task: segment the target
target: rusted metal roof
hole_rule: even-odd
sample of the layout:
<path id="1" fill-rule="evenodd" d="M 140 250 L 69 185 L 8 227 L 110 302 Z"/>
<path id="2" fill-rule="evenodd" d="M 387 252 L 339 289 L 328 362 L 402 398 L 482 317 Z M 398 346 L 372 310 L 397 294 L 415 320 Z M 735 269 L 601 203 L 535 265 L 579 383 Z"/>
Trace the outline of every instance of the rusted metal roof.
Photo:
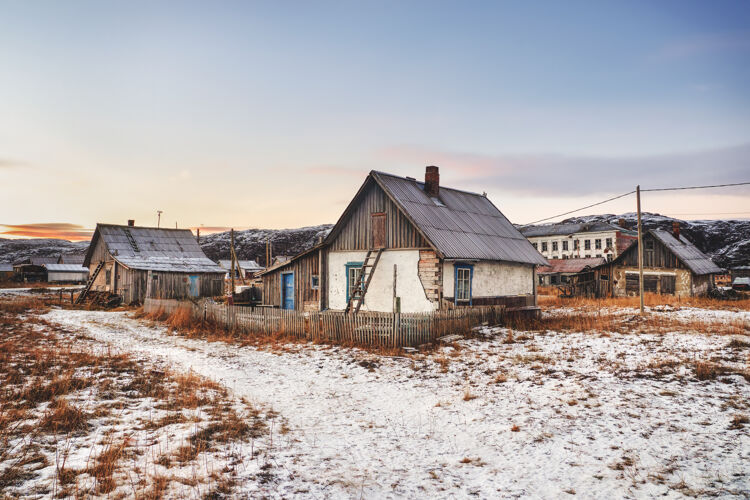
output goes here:
<path id="1" fill-rule="evenodd" d="M 703 253 L 691 242 L 686 239 L 684 235 L 678 239 L 669 231 L 658 229 L 648 231 L 670 250 L 674 253 L 676 257 L 694 273 L 698 275 L 715 274 L 724 272 L 710 258 Z"/>
<path id="2" fill-rule="evenodd" d="M 87 253 L 85 265 L 90 263 L 91 254 L 99 238 L 103 240 L 110 255 L 121 264 L 131 269 L 171 272 L 196 273 L 226 273 L 223 269 L 206 256 L 190 230 L 98 224 Z"/>
<path id="3" fill-rule="evenodd" d="M 239 260 L 238 263 L 241 269 L 247 272 L 255 272 L 263 270 L 263 266 L 261 266 L 254 260 Z M 231 259 L 223 259 L 218 261 L 218 265 L 222 267 L 224 270 L 229 271 L 231 267 Z"/>
<path id="4" fill-rule="evenodd" d="M 602 264 L 606 263 L 606 259 L 602 258 L 576 258 L 572 259 L 549 259 L 550 266 L 539 267 L 538 272 L 540 274 L 546 274 L 569 273 L 573 274 L 581 272 L 587 268 L 593 268 Z"/>
<path id="5" fill-rule="evenodd" d="M 495 260 L 537 265 L 547 265 L 547 261 L 513 225 L 486 196 L 440 186 L 438 200 L 429 197 L 424 191 L 424 183 L 382 172 L 372 171 L 371 175 L 431 244 L 445 259 Z"/>

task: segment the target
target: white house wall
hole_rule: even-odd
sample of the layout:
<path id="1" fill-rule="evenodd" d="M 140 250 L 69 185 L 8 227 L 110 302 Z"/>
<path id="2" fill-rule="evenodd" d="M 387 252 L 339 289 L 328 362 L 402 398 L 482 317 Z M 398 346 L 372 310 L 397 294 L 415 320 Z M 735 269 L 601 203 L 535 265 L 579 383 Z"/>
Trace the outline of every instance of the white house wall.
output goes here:
<path id="1" fill-rule="evenodd" d="M 533 266 L 513 263 L 492 261 L 481 261 L 471 263 L 473 266 L 472 297 L 489 297 L 502 296 L 525 295 L 534 293 Z M 443 296 L 448 297 L 454 297 L 454 262 L 443 262 Z"/>
<path id="2" fill-rule="evenodd" d="M 361 310 L 368 311 L 393 312 L 393 275 L 394 265 L 397 265 L 397 287 L 396 294 L 401 299 L 401 312 L 428 312 L 437 308 L 437 303 L 433 303 L 428 300 L 418 275 L 419 250 L 384 250 L 374 273 L 363 304 Z M 346 264 L 352 262 L 364 262 L 367 251 L 333 251 L 328 253 L 328 307 L 333 310 L 344 310 L 347 304 L 346 295 Z"/>

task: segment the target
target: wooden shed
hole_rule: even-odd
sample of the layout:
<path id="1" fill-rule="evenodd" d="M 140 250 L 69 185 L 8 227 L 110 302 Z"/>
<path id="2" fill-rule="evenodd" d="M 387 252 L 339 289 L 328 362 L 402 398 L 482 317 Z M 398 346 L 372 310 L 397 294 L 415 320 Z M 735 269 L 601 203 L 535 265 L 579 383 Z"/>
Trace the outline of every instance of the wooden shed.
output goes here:
<path id="1" fill-rule="evenodd" d="M 643 246 L 644 288 L 645 292 L 683 296 L 696 296 L 705 294 L 714 287 L 714 275 L 724 272 L 715 263 L 683 235 L 679 231 L 679 225 L 675 223 L 672 232 L 659 229 L 648 231 L 643 237 Z M 602 297 L 619 297 L 639 294 L 638 242 L 637 241 L 616 259 L 593 269 L 596 288 L 593 294 Z"/>
<path id="2" fill-rule="evenodd" d="M 90 282 L 87 289 L 110 292 L 122 296 L 125 303 L 142 303 L 145 298 L 155 298 L 172 299 L 222 296 L 225 271 L 206 256 L 190 230 L 146 227 L 137 227 L 129 222 L 127 226 L 98 223 L 83 264 L 90 269 Z"/>
<path id="3" fill-rule="evenodd" d="M 293 310 L 321 310 L 321 276 L 320 272 L 326 255 L 321 244 L 316 246 L 295 256 L 274 265 L 259 274 L 263 282 L 263 303 L 270 306 Z"/>

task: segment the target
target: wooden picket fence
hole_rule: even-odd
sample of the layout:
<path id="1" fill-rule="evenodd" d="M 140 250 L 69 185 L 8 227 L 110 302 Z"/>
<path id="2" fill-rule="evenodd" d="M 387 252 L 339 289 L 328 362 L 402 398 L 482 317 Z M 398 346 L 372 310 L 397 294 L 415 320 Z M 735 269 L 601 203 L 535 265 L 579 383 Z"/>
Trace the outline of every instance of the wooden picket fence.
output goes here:
<path id="1" fill-rule="evenodd" d="M 499 324 L 504 320 L 505 306 L 488 306 L 461 308 L 423 313 L 391 313 L 363 312 L 348 314 L 338 311 L 304 312 L 265 308 L 255 308 L 214 303 L 210 301 L 196 302 L 172 300 L 146 299 L 143 310 L 148 313 L 158 311 L 170 313 L 179 308 L 191 308 L 196 321 L 207 320 L 224 326 L 234 331 L 259 335 L 284 334 L 313 341 L 344 343 L 372 346 L 399 347 L 411 347 L 431 342 L 443 336 L 454 334 L 467 335 L 472 328 L 484 324 Z"/>

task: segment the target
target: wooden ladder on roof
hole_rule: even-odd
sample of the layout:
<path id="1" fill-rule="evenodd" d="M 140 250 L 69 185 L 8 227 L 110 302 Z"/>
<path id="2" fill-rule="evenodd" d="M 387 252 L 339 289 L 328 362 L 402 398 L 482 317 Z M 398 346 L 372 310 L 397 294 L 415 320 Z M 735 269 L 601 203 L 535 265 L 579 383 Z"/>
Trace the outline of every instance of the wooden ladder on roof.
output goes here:
<path id="1" fill-rule="evenodd" d="M 100 261 L 92 274 L 86 284 L 84 289 L 75 300 L 75 304 L 79 304 L 83 301 L 90 290 L 97 276 L 101 270 L 105 263 L 104 261 Z"/>
<path id="2" fill-rule="evenodd" d="M 363 302 L 381 255 L 384 249 L 380 248 L 376 250 L 369 249 L 351 295 L 348 302 L 345 312 L 347 313 L 353 310 L 354 314 L 358 312 L 362 306 Z"/>

